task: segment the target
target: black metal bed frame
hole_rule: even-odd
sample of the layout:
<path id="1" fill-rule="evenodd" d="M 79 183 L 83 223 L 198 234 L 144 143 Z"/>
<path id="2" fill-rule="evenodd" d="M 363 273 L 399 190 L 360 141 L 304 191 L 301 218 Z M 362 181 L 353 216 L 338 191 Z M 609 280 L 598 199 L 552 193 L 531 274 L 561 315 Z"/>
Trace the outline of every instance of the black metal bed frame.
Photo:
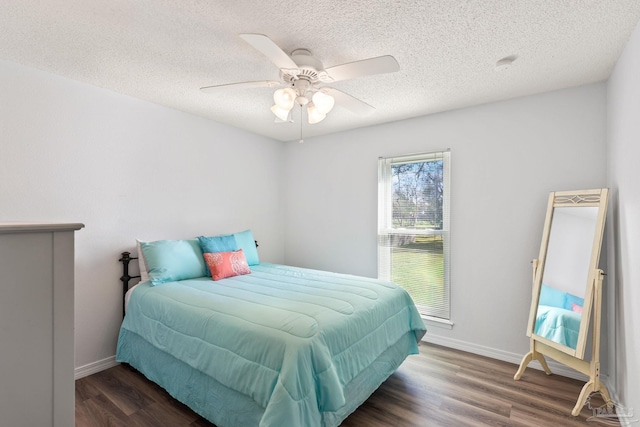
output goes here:
<path id="1" fill-rule="evenodd" d="M 140 278 L 140 275 L 134 276 L 129 276 L 129 264 L 131 260 L 137 260 L 139 257 L 131 257 L 129 252 L 126 251 L 121 253 L 121 257 L 119 260 L 122 264 L 123 273 L 120 279 L 122 282 L 123 287 L 122 306 L 122 314 L 124 319 L 125 313 L 125 296 L 129 288 L 129 284 L 130 280 L 136 278 Z"/>

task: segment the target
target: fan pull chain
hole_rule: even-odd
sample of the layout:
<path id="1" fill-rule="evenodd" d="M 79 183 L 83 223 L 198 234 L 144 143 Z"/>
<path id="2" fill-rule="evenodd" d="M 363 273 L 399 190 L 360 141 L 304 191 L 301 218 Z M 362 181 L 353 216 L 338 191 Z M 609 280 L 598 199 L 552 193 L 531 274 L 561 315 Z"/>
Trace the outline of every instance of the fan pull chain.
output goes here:
<path id="1" fill-rule="evenodd" d="M 302 125 L 303 127 L 303 108 L 301 104 L 300 107 L 300 137 L 299 142 L 300 144 L 304 143 Z"/>

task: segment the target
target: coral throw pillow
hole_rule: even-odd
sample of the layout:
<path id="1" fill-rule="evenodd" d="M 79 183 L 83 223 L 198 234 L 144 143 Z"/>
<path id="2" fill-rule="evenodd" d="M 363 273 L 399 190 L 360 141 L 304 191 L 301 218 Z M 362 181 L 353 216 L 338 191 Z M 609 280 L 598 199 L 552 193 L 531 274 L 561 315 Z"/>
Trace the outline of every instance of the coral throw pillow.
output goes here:
<path id="1" fill-rule="evenodd" d="M 205 261 L 211 273 L 213 280 L 219 280 L 225 278 L 252 273 L 251 272 L 242 248 L 238 250 L 233 252 L 226 252 L 204 253 Z"/>
<path id="2" fill-rule="evenodd" d="M 572 303 L 572 311 L 578 313 L 582 313 L 583 309 L 583 307 L 579 305 L 574 303 L 573 305 Z"/>

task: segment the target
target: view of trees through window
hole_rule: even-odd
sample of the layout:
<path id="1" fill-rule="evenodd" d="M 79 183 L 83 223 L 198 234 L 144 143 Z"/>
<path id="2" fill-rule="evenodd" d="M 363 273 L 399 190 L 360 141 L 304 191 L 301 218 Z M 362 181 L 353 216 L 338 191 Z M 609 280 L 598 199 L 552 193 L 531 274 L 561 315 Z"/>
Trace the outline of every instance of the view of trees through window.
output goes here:
<path id="1" fill-rule="evenodd" d="M 430 161 L 391 165 L 392 177 L 392 198 L 393 208 L 392 212 L 393 228 L 412 229 L 442 229 L 443 223 L 443 160 L 434 160 Z"/>

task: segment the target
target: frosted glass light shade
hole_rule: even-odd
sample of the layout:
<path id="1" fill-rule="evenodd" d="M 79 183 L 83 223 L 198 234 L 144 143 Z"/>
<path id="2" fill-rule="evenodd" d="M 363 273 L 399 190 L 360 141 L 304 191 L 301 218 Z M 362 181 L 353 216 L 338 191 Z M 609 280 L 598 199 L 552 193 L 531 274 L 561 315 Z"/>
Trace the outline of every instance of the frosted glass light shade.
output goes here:
<path id="1" fill-rule="evenodd" d="M 273 96 L 275 104 L 282 109 L 287 111 L 291 110 L 294 104 L 294 101 L 297 95 L 295 91 L 291 88 L 285 88 L 283 89 L 279 89 L 275 91 Z"/>
<path id="2" fill-rule="evenodd" d="M 336 102 L 332 96 L 319 91 L 313 94 L 312 100 L 317 110 L 321 113 L 325 115 L 330 112 Z"/>
<path id="3" fill-rule="evenodd" d="M 291 108 L 287 109 L 282 108 L 277 105 L 272 105 L 271 110 L 277 118 L 283 121 L 288 121 L 289 113 Z"/>
<path id="4" fill-rule="evenodd" d="M 325 119 L 326 115 L 325 113 L 320 112 L 313 102 L 308 104 L 307 112 L 309 125 L 310 124 L 315 124 Z"/>

